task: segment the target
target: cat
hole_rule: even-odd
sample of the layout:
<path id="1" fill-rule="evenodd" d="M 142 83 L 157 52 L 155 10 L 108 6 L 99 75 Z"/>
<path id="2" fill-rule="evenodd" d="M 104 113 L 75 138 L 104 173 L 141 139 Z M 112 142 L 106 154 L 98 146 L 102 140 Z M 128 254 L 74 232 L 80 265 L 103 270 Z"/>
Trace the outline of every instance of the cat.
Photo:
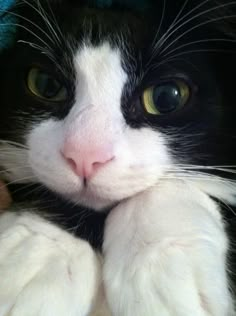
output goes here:
<path id="1" fill-rule="evenodd" d="M 89 315 L 138 316 L 235 316 L 233 278 L 235 273 L 233 243 L 234 224 L 236 143 L 235 108 L 235 29 L 236 5 L 234 1 L 161 0 L 150 2 L 146 8 L 121 7 L 121 2 L 102 8 L 86 1 L 60 0 L 21 0 L 10 13 L 18 18 L 15 44 L 2 52 L 0 60 L 1 77 L 0 94 L 0 155 L 1 177 L 7 181 L 14 200 L 12 208 L 0 216 L 0 316 L 85 316 Z"/>

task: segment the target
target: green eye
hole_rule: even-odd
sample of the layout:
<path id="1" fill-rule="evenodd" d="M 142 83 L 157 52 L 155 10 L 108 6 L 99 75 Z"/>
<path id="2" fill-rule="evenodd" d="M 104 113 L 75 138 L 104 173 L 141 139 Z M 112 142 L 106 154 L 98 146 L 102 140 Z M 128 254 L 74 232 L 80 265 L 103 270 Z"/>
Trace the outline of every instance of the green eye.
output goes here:
<path id="1" fill-rule="evenodd" d="M 57 80 L 52 76 L 42 70 L 38 68 L 33 68 L 29 71 L 27 79 L 27 86 L 31 93 L 40 98 L 49 101 L 65 101 L 67 98 L 67 91 L 65 87 Z"/>
<path id="2" fill-rule="evenodd" d="M 153 86 L 149 88 L 144 91 L 142 99 L 144 108 L 146 112 L 152 115 L 164 115 L 176 111 L 186 105 L 190 97 L 190 88 L 183 80 L 177 80 L 172 82 L 166 82 L 157 86 Z"/>

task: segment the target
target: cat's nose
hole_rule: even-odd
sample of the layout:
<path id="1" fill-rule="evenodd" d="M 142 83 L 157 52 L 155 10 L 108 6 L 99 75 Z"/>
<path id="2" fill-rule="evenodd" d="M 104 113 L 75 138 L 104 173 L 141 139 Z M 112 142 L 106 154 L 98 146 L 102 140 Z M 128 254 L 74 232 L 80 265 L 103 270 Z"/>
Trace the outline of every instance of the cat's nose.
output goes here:
<path id="1" fill-rule="evenodd" d="M 114 159 L 114 153 L 113 146 L 109 145 L 98 145 L 90 146 L 85 143 L 84 144 L 80 144 L 76 142 L 66 142 L 61 152 L 63 157 L 71 168 L 75 174 L 84 179 L 89 179 L 100 169 L 106 165 Z"/>

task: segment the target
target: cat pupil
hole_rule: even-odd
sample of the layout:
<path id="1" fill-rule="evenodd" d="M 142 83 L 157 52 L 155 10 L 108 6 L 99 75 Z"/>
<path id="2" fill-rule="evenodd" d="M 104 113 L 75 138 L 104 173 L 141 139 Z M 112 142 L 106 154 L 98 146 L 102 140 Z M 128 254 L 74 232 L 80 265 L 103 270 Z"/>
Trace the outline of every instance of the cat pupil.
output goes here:
<path id="1" fill-rule="evenodd" d="M 179 90 L 176 86 L 176 85 L 169 83 L 158 87 L 154 89 L 153 96 L 153 100 L 156 107 L 158 111 L 162 114 L 168 113 L 176 110 L 181 104 L 181 94 Z"/>
<path id="2" fill-rule="evenodd" d="M 37 77 L 35 81 L 35 86 L 42 96 L 49 99 L 54 97 L 59 93 L 61 86 L 59 82 L 52 77 L 47 74 L 40 72 Z"/>

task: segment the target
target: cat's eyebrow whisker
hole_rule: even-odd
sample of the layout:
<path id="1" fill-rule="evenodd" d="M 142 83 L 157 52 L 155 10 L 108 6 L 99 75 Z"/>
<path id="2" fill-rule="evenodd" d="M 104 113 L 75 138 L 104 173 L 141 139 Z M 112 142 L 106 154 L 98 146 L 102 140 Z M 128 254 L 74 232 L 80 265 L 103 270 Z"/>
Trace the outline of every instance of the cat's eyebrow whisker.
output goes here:
<path id="1" fill-rule="evenodd" d="M 36 0 L 38 8 L 36 8 L 33 4 L 26 0 L 22 0 L 22 2 L 23 2 L 29 6 L 38 13 L 41 18 L 42 18 L 45 23 L 45 24 L 50 32 L 54 37 L 54 38 L 57 43 L 57 44 L 61 45 L 61 41 L 58 36 L 58 35 L 55 31 L 49 19 L 49 18 L 46 13 L 42 6 L 38 0 Z M 59 28 L 58 23 L 57 24 L 57 28 Z"/>
<path id="2" fill-rule="evenodd" d="M 0 8 L 0 12 L 6 13 L 19 18 L 30 23 L 30 24 L 34 26 L 40 31 L 54 44 L 54 41 L 52 39 L 40 26 L 33 22 L 29 19 L 21 15 L 10 11 L 5 10 L 1 10 Z"/>
<path id="3" fill-rule="evenodd" d="M 233 52 L 233 50 L 225 49 L 196 49 L 194 50 L 190 50 L 179 53 L 174 55 L 170 57 L 165 60 L 165 63 L 169 61 L 177 59 L 178 57 L 190 54 L 197 53 L 217 53 L 221 52 L 222 53 L 226 53 Z"/>
<path id="4" fill-rule="evenodd" d="M 178 50 L 182 49 L 182 48 L 196 44 L 204 43 L 215 42 L 221 42 L 236 43 L 236 40 L 224 38 L 218 38 L 216 39 L 210 38 L 208 39 L 204 39 L 190 42 L 179 46 L 174 49 L 169 51 L 165 54 L 162 56 L 166 57 Z"/>
<path id="5" fill-rule="evenodd" d="M 154 45 L 155 45 L 157 39 L 160 32 L 161 28 L 162 27 L 165 16 L 166 10 L 166 0 L 163 0 L 162 14 L 161 17 L 159 25 L 153 41 Z"/>
<path id="6" fill-rule="evenodd" d="M 50 18 L 42 6 L 40 2 L 40 0 L 36 0 L 38 5 L 39 11 L 42 15 L 41 15 L 44 20 L 46 25 L 48 25 L 48 27 L 49 31 L 50 29 L 52 36 L 53 34 L 55 39 L 60 46 L 61 43 L 62 45 L 61 40 L 58 35 L 54 28 L 55 27 L 57 27 L 58 30 L 60 30 L 58 23 L 54 23 L 56 22 L 55 16 L 52 10 L 51 9 L 49 2 L 47 0 L 48 8 L 50 9 L 52 16 L 55 19 L 53 20 L 55 21 L 50 21 Z M 51 22 L 53 22 L 54 26 L 54 27 L 53 27 Z"/>
<path id="7" fill-rule="evenodd" d="M 182 17 L 180 17 L 186 6 L 187 5 L 189 0 L 185 0 L 185 1 L 182 6 L 180 10 L 174 20 L 171 24 L 169 29 L 175 27 L 175 25 L 185 18 L 188 14 L 189 12 Z M 206 0 L 208 1 L 210 0 Z"/>
<path id="8" fill-rule="evenodd" d="M 156 45 L 157 46 L 159 46 L 156 48 L 159 48 L 161 43 L 162 43 L 175 26 L 177 25 L 186 18 L 192 13 L 196 11 L 196 10 L 200 8 L 205 4 L 211 0 L 206 0 L 201 3 L 200 4 L 196 6 L 185 14 L 184 16 L 180 17 L 181 14 L 186 6 L 188 2 L 188 0 L 186 0 L 183 5 L 180 11 L 173 22 L 172 22 L 170 26 L 163 36 L 160 39 Z"/>
<path id="9" fill-rule="evenodd" d="M 187 59 L 182 58 L 178 58 L 178 57 L 177 53 L 176 55 L 171 56 L 158 63 L 153 65 L 149 65 L 149 66 L 145 68 L 144 75 L 146 75 L 146 73 L 152 69 L 152 70 L 156 70 L 160 67 L 164 65 L 169 62 L 173 61 L 177 61 L 178 60 L 184 63 L 188 62 L 185 60 Z M 190 63 L 192 66 L 196 66 L 194 64 Z"/>
<path id="10" fill-rule="evenodd" d="M 20 24 L 16 23 L 4 23 L 0 24 L 0 26 L 16 26 L 22 28 L 28 32 L 32 35 L 36 37 L 39 40 L 47 47 L 48 47 L 48 44 L 40 37 L 28 28 Z"/>
<path id="11" fill-rule="evenodd" d="M 168 39 L 172 36 L 180 29 L 184 26 L 188 24 L 197 18 L 202 16 L 213 11 L 224 8 L 229 6 L 236 5 L 236 2 L 234 1 L 233 1 L 226 4 L 220 5 L 214 7 L 201 12 L 197 14 L 185 21 L 174 29 L 172 32 L 168 33 L 162 41 L 159 41 L 158 49 L 160 50 L 160 49 Z M 171 46 L 181 38 L 193 30 L 199 27 L 215 21 L 219 21 L 219 20 L 227 18 L 227 16 L 221 16 L 223 17 L 219 17 L 212 19 L 208 20 L 197 25 L 191 28 L 183 33 L 178 37 L 176 38 L 169 44 L 163 49 L 161 50 L 160 54 L 162 54 L 164 52 Z M 236 17 L 234 16 L 228 16 L 231 17 Z"/>
<path id="12" fill-rule="evenodd" d="M 189 0 L 186 0 L 171 24 L 167 30 L 161 37 L 157 42 L 158 34 L 159 36 L 161 26 L 159 24 L 159 27 L 156 34 L 155 35 L 154 39 L 151 46 L 152 47 L 152 51 L 154 52 L 153 56 L 155 56 L 155 54 L 161 43 L 176 24 L 177 19 L 178 20 L 186 6 Z"/>
<path id="13" fill-rule="evenodd" d="M 56 64 L 57 64 L 57 62 L 55 58 L 54 58 L 52 53 L 47 49 L 36 44 L 31 42 L 22 40 L 18 40 L 18 43 L 22 43 L 27 44 L 33 48 L 40 51 L 41 53 L 46 55 L 50 60 Z"/>
<path id="14" fill-rule="evenodd" d="M 201 27 L 202 26 L 219 21 L 227 19 L 234 18 L 236 17 L 236 15 L 226 15 L 224 16 L 223 16 L 211 19 L 208 20 L 200 23 L 194 26 L 182 33 L 172 41 L 166 47 L 162 49 L 159 53 L 161 55 L 170 47 L 175 43 L 177 42 L 186 35 L 193 31 L 194 30 Z M 177 28 L 171 33 L 173 33 L 172 35 L 176 32 L 178 28 Z M 158 48 L 160 49 L 163 44 Z M 234 4 L 236 4 L 235 2 Z"/>
<path id="15" fill-rule="evenodd" d="M 53 20 L 52 21 L 58 32 L 62 39 L 65 37 L 63 35 L 60 27 L 53 11 L 49 2 L 50 1 L 47 1 L 48 7 L 52 16 Z M 58 37 L 58 36 L 57 32 L 55 35 Z M 53 30 L 54 32 L 54 29 Z"/>

